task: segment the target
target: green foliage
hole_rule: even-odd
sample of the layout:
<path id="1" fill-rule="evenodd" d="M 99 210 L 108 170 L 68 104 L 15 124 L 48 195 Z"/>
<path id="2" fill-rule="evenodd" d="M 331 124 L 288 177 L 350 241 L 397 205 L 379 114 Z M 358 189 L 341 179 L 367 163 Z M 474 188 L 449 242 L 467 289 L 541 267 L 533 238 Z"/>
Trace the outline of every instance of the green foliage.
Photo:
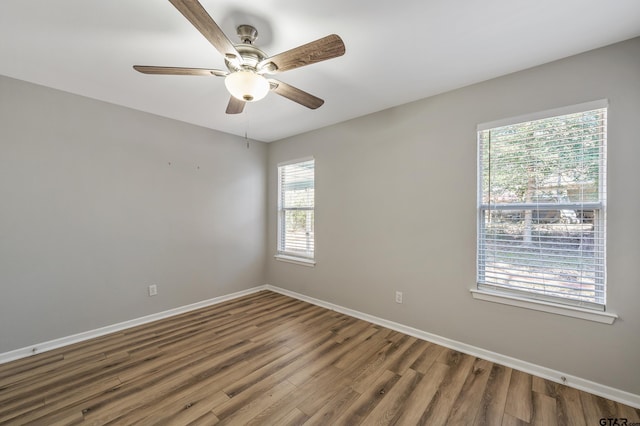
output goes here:
<path id="1" fill-rule="evenodd" d="M 286 222 L 286 228 L 289 232 L 296 233 L 303 232 L 307 232 L 307 229 L 310 229 L 310 232 L 313 232 L 314 217 L 313 210 L 290 210 L 286 212 L 285 220 Z"/>
<path id="2" fill-rule="evenodd" d="M 600 159 L 603 146 L 603 110 L 597 110 L 509 125 L 484 131 L 480 133 L 483 164 L 483 202 L 499 203 L 503 202 L 560 201 L 596 201 L 598 197 L 600 170 Z"/>

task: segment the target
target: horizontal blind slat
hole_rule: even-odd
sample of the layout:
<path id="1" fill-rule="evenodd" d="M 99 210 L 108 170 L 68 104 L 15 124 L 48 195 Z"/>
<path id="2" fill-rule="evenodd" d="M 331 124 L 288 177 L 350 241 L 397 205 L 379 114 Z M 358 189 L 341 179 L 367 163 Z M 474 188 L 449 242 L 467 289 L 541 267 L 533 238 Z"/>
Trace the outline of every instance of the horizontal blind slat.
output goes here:
<path id="1" fill-rule="evenodd" d="M 528 292 L 537 297 L 541 292 L 562 299 L 605 305 L 605 230 L 604 203 L 606 192 L 606 143 L 607 107 L 484 129 L 478 131 L 479 155 L 479 217 L 478 268 L 479 286 L 491 285 L 506 289 Z"/>
<path id="2" fill-rule="evenodd" d="M 289 163 L 279 166 L 279 192 L 280 196 L 279 203 L 279 225 L 280 231 L 278 245 L 278 252 L 282 254 L 289 254 L 301 257 L 314 258 L 314 229 L 315 179 L 314 175 L 315 161 L 312 159 L 299 162 Z"/>

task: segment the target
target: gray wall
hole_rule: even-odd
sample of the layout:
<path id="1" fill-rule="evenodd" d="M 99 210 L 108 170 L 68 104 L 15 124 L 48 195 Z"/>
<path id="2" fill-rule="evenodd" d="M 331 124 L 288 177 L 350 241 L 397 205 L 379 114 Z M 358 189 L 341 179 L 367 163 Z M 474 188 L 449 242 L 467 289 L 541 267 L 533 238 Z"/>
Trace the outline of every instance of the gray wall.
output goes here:
<path id="1" fill-rule="evenodd" d="M 270 144 L 267 283 L 466 343 L 640 395 L 640 234 L 639 215 L 640 149 L 640 39 L 636 39 L 534 68 Z M 613 326 L 471 299 L 469 290 L 475 286 L 476 231 L 476 124 L 484 122 L 604 98 L 610 100 L 608 151 L 608 310 L 621 316 Z M 310 155 L 316 158 L 316 268 L 312 268 L 275 261 L 276 235 L 276 163 Z M 404 291 L 405 304 L 394 304 L 394 290 Z"/>
<path id="2" fill-rule="evenodd" d="M 249 150 L 240 138 L 15 80 L 0 76 L 0 353 L 268 283 L 470 344 L 640 395 L 640 376 L 636 373 L 640 356 L 640 227 L 637 220 L 640 204 L 636 188 L 640 178 L 640 141 L 640 38 L 270 144 L 252 143 Z M 621 317 L 613 326 L 473 300 L 468 291 L 475 286 L 476 186 L 476 123 L 603 98 L 609 98 L 608 309 Z M 316 268 L 273 261 L 276 244 L 276 163 L 311 155 L 316 158 Z M 159 285 L 158 297 L 147 297 L 147 284 Z M 404 291 L 405 304 L 394 304 L 394 290 Z"/>
<path id="3" fill-rule="evenodd" d="M 0 76 L 0 353 L 139 317 L 264 284 L 266 216 L 266 144 L 252 143 L 249 150 L 240 138 Z M 159 296 L 148 297 L 147 285 L 158 284 Z"/>

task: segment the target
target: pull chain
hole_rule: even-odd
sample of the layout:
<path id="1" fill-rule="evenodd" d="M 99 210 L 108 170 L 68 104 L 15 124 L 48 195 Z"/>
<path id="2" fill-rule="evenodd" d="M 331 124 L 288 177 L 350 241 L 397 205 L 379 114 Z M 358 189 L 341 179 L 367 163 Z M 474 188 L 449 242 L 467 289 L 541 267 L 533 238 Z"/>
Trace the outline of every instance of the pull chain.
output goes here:
<path id="1" fill-rule="evenodd" d="M 244 136 L 246 144 L 246 148 L 249 149 L 250 147 L 249 141 L 247 135 L 248 123 L 249 119 L 248 114 L 245 107 L 244 113 L 243 111 L 244 125 L 245 129 Z"/>

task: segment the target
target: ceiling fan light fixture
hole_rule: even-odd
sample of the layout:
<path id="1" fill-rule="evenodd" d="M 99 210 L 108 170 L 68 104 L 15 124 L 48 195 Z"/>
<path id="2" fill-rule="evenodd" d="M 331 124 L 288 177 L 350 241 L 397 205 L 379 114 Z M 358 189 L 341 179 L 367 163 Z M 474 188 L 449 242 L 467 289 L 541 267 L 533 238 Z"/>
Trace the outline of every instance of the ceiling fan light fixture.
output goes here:
<path id="1" fill-rule="evenodd" d="M 247 102 L 255 102 L 264 98 L 270 91 L 310 109 L 315 109 L 323 105 L 323 100 L 295 87 L 278 80 L 264 78 L 264 74 L 280 73 L 345 55 L 345 47 L 341 38 L 335 33 L 271 56 L 254 46 L 258 33 L 255 27 L 247 24 L 240 25 L 236 28 L 237 34 L 240 38 L 240 43 L 236 44 L 232 43 L 198 0 L 170 0 L 174 7 L 195 27 L 224 58 L 227 70 L 198 68 L 134 65 L 135 70 L 144 74 L 175 75 L 191 75 L 225 77 L 225 86 L 231 95 L 226 110 L 226 114 L 238 114 L 242 112 Z"/>
<path id="2" fill-rule="evenodd" d="M 251 71 L 243 70 L 228 74 L 225 79 L 225 85 L 230 94 L 237 99 L 246 102 L 254 102 L 263 99 L 268 93 L 270 89 L 270 85 L 266 78 L 261 75 Z"/>

